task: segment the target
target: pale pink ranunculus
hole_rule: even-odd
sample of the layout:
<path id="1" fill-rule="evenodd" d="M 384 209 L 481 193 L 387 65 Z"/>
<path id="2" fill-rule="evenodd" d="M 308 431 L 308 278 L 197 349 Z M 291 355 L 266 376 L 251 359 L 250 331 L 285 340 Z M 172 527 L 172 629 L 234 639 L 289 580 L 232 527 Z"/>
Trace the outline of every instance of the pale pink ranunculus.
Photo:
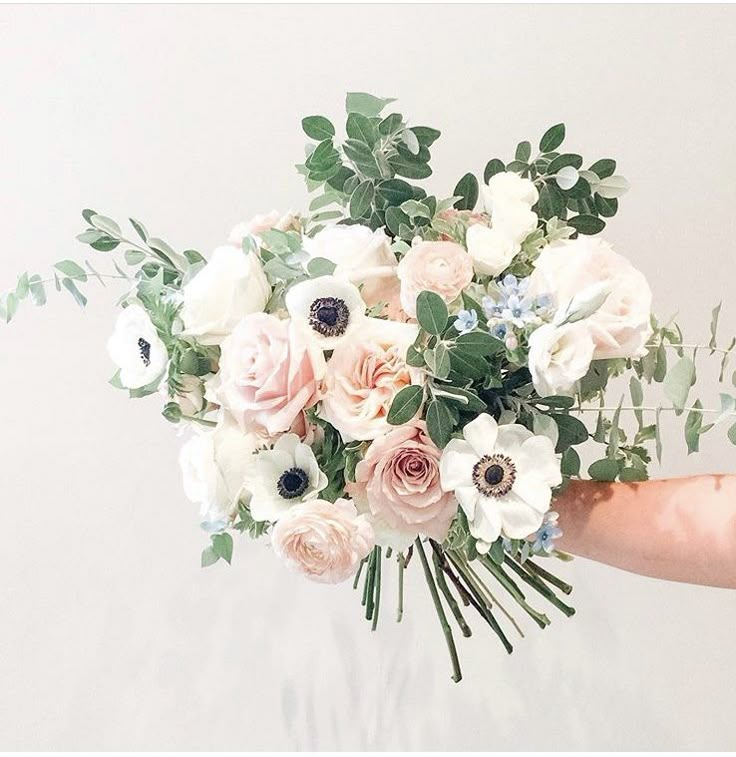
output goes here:
<path id="1" fill-rule="evenodd" d="M 465 287 L 469 285 L 473 277 L 473 261 L 467 251 L 458 243 L 443 241 L 422 241 L 411 248 L 400 261 L 397 272 L 401 285 L 401 303 L 404 310 L 412 317 L 416 317 L 416 299 L 420 292 L 427 290 L 438 294 L 448 304 L 457 298 Z"/>
<path id="2" fill-rule="evenodd" d="M 417 325 L 366 317 L 361 325 L 339 343 L 328 362 L 320 411 L 320 415 L 338 430 L 345 442 L 360 440 L 373 440 L 392 429 L 387 420 L 389 409 L 398 391 L 411 384 L 421 384 L 424 379 L 424 372 L 406 365 L 406 351 L 418 336 Z"/>
<path id="3" fill-rule="evenodd" d="M 364 458 L 356 467 L 355 474 L 356 482 L 347 486 L 360 511 L 368 513 L 379 543 L 401 549 L 409 545 L 420 533 L 442 542 L 457 511 L 457 502 L 453 493 L 442 491 L 439 470 L 441 452 L 428 436 L 425 421 L 415 420 L 393 430 L 372 442 Z"/>
<path id="4" fill-rule="evenodd" d="M 338 499 L 334 504 L 319 498 L 295 505 L 287 510 L 274 526 L 271 537 L 275 553 L 291 568 L 312 580 L 324 583 L 338 583 L 346 580 L 354 574 L 363 558 L 367 556 L 374 546 L 374 532 L 366 517 L 358 514 L 353 503 L 345 499 Z"/>
<path id="5" fill-rule="evenodd" d="M 213 390 L 219 404 L 226 408 L 245 432 L 252 430 L 271 435 L 289 430 L 303 410 L 315 404 L 319 397 L 319 387 L 325 371 L 325 362 L 322 352 L 294 322 L 263 313 L 255 313 L 242 319 L 231 335 L 221 344 L 220 370 L 213 380 Z"/>
<path id="6" fill-rule="evenodd" d="M 228 238 L 228 244 L 241 247 L 245 236 L 254 236 L 257 240 L 262 233 L 273 229 L 281 231 L 299 230 L 299 219 L 290 211 L 282 215 L 278 210 L 273 210 L 269 213 L 256 215 L 248 221 L 237 224 L 231 231 Z"/>
<path id="7" fill-rule="evenodd" d="M 584 320 L 595 343 L 593 359 L 626 358 L 641 357 L 646 351 L 645 346 L 652 332 L 651 323 L 652 292 L 646 279 L 626 258 L 615 252 L 609 244 L 599 238 L 581 237 L 556 243 L 545 248 L 538 258 L 530 278 L 529 292 L 534 295 L 551 294 L 559 308 L 563 308 L 575 297 L 584 299 L 586 290 L 597 292 L 603 285 L 610 293 L 598 310 Z"/>

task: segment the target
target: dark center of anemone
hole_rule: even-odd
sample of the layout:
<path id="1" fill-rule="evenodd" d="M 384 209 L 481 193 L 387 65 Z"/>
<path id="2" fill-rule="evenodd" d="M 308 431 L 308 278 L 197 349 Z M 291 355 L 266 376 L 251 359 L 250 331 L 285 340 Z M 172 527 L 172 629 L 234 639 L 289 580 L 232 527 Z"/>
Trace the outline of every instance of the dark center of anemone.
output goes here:
<path id="1" fill-rule="evenodd" d="M 283 472 L 279 478 L 277 484 L 277 489 L 280 496 L 286 499 L 293 499 L 302 496 L 309 486 L 308 474 L 302 469 L 297 467 L 293 467 Z"/>
<path id="2" fill-rule="evenodd" d="M 498 454 L 484 456 L 473 466 L 473 481 L 476 487 L 483 495 L 491 497 L 503 497 L 511 490 L 516 478 L 516 468 L 514 463 L 508 456 Z"/>
<path id="3" fill-rule="evenodd" d="M 315 331 L 323 336 L 330 337 L 340 336 L 346 332 L 350 316 L 350 311 L 343 299 L 332 297 L 316 298 L 312 303 L 309 310 L 309 324 Z"/>
<path id="4" fill-rule="evenodd" d="M 140 357 L 145 366 L 148 367 L 150 364 L 150 355 L 151 347 L 150 343 L 146 340 L 144 338 L 140 337 L 137 342 L 139 350 Z"/>

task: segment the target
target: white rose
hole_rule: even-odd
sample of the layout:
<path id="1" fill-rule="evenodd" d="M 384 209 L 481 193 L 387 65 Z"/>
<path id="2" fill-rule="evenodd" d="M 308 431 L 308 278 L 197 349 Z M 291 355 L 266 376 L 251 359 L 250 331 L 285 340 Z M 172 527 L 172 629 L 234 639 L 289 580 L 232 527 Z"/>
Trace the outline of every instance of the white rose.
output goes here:
<path id="1" fill-rule="evenodd" d="M 524 205 L 528 211 L 538 200 L 538 192 L 533 182 L 512 172 L 500 172 L 491 177 L 487 185 L 482 190 L 483 203 L 487 212 L 491 214 L 495 213 L 498 205 Z"/>
<path id="2" fill-rule="evenodd" d="M 224 246 L 215 249 L 208 263 L 182 288 L 183 304 L 181 315 L 184 324 L 185 334 L 195 337 L 202 344 L 219 344 L 229 334 L 243 317 L 254 312 L 262 312 L 271 294 L 271 290 L 259 259 L 253 254 L 245 254 L 242 250 L 232 246 Z"/>
<path id="3" fill-rule="evenodd" d="M 536 329 L 529 338 L 529 366 L 534 386 L 540 396 L 570 395 L 574 389 L 575 383 L 587 374 L 595 349 L 595 345 L 585 322 L 581 321 L 560 326 L 545 324 Z"/>
<path id="4" fill-rule="evenodd" d="M 496 231 L 519 245 L 538 227 L 538 217 L 525 203 L 505 201 L 495 203 L 492 218 L 492 227 Z"/>
<path id="5" fill-rule="evenodd" d="M 312 238 L 304 238 L 304 248 L 310 258 L 325 258 L 336 265 L 334 275 L 347 278 L 357 285 L 361 286 L 361 295 L 368 305 L 389 301 L 398 291 L 398 280 L 395 273 L 389 269 L 397 267 L 397 260 L 391 249 L 389 239 L 381 229 L 373 231 L 367 226 L 357 225 L 338 225 L 325 228 Z"/>
<path id="6" fill-rule="evenodd" d="M 180 463 L 185 494 L 193 502 L 199 504 L 203 527 L 209 530 L 217 530 L 227 527 L 237 512 L 239 499 L 249 500 L 248 482 L 252 475 L 256 449 L 263 441 L 255 434 L 242 432 L 234 422 L 226 417 L 212 430 L 198 432 L 185 443 L 180 452 Z"/>
<path id="7" fill-rule="evenodd" d="M 579 300 L 587 288 L 592 292 L 601 291 L 604 285 L 610 291 L 602 304 L 585 322 L 595 343 L 594 359 L 641 357 L 645 352 L 645 345 L 652 332 L 650 323 L 652 294 L 646 278 L 623 257 L 615 252 L 609 244 L 599 239 L 581 236 L 577 239 L 556 243 L 544 249 L 537 260 L 530 278 L 529 293 L 536 296 L 547 294 L 554 298 L 558 307 L 565 307 L 577 296 Z"/>
<path id="8" fill-rule="evenodd" d="M 119 368 L 120 383 L 127 388 L 135 389 L 147 386 L 161 377 L 166 367 L 168 359 L 167 350 L 149 316 L 143 307 L 137 304 L 131 304 L 120 313 L 117 319 L 114 331 L 107 343 L 107 348 L 111 358 Z"/>
<path id="9" fill-rule="evenodd" d="M 473 260 L 473 267 L 477 273 L 486 275 L 497 276 L 508 267 L 521 247 L 513 239 L 495 228 L 490 228 L 482 224 L 475 224 L 468 228 L 466 236 L 466 247 Z"/>

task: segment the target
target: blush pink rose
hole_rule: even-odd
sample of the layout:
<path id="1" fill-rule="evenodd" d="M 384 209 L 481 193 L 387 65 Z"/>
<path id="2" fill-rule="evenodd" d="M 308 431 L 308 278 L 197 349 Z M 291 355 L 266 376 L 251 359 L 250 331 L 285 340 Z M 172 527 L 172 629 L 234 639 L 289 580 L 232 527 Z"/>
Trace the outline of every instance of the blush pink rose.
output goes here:
<path id="1" fill-rule="evenodd" d="M 290 430 L 303 410 L 315 404 L 319 397 L 318 390 L 325 371 L 325 361 L 322 353 L 294 322 L 263 313 L 254 313 L 242 319 L 231 335 L 224 340 L 221 346 L 220 369 L 213 382 L 213 389 L 218 402 L 230 412 L 244 431 L 256 431 L 270 435 Z"/>
<path id="2" fill-rule="evenodd" d="M 398 265 L 397 274 L 401 284 L 400 297 L 403 310 L 412 317 L 416 317 L 416 299 L 419 293 L 425 290 L 431 291 L 441 296 L 447 304 L 458 298 L 464 288 L 471 283 L 473 276 L 473 261 L 467 251 L 459 244 L 445 241 L 429 242 L 424 241 L 415 245 L 406 253 Z"/>
<path id="3" fill-rule="evenodd" d="M 416 324 L 402 323 L 374 318 L 366 318 L 361 325 L 343 339 L 335 349 L 327 366 L 320 415 L 338 430 L 345 442 L 375 439 L 391 430 L 387 417 L 393 399 L 400 390 L 411 384 L 421 384 L 425 378 L 423 372 L 407 365 L 405 358 L 408 348 L 416 339 L 419 330 Z"/>
<path id="4" fill-rule="evenodd" d="M 438 541 L 444 540 L 457 510 L 457 502 L 452 492 L 443 492 L 440 482 L 439 463 L 442 453 L 428 436 L 424 421 L 416 420 L 393 430 L 372 442 L 364 458 L 355 468 L 355 484 L 349 484 L 349 491 L 361 511 L 368 513 L 378 539 L 386 546 L 402 549 L 407 546 L 420 534 L 429 536 Z"/>
<path id="5" fill-rule="evenodd" d="M 363 558 L 367 556 L 374 546 L 374 532 L 366 517 L 358 514 L 352 502 L 339 498 L 334 504 L 324 500 L 316 499 L 290 507 L 274 526 L 271 538 L 275 553 L 286 562 L 289 567 L 314 581 L 325 583 L 338 583 L 346 580 L 354 574 Z"/>

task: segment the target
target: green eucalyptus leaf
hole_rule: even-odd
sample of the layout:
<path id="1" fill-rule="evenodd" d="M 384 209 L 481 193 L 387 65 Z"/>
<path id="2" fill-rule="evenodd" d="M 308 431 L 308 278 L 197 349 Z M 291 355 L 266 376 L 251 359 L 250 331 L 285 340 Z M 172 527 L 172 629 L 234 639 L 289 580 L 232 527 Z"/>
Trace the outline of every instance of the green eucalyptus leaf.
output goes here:
<path id="1" fill-rule="evenodd" d="M 219 561 L 220 557 L 215 551 L 211 545 L 202 551 L 201 556 L 201 566 L 202 568 L 211 566 L 212 565 Z"/>
<path id="2" fill-rule="evenodd" d="M 607 178 L 614 174 L 616 169 L 616 160 L 604 158 L 595 162 L 590 166 L 589 170 L 597 175 L 601 179 Z"/>
<path id="3" fill-rule="evenodd" d="M 233 552 L 233 541 L 232 537 L 229 533 L 224 532 L 211 535 L 212 548 L 216 554 L 230 565 Z"/>
<path id="4" fill-rule="evenodd" d="M 418 294 L 416 302 L 417 319 L 421 327 L 430 334 L 439 335 L 445 330 L 449 316 L 447 307 L 444 301 L 440 296 L 433 292 L 424 290 Z"/>
<path id="5" fill-rule="evenodd" d="M 349 210 L 351 218 L 356 219 L 362 218 L 371 207 L 374 196 L 374 186 L 372 181 L 366 180 L 358 185 L 352 194 L 350 200 Z"/>
<path id="6" fill-rule="evenodd" d="M 494 158 L 488 162 L 484 170 L 483 179 L 485 184 L 487 184 L 491 177 L 498 173 L 506 172 L 506 167 L 502 160 Z"/>
<path id="7" fill-rule="evenodd" d="M 540 151 L 544 153 L 550 152 L 557 149 L 564 140 L 565 136 L 565 127 L 564 123 L 559 123 L 549 128 L 542 137 L 539 144 Z"/>
<path id="8" fill-rule="evenodd" d="M 685 406 L 689 392 L 695 380 L 695 366 L 692 360 L 688 357 L 682 357 L 678 361 L 667 373 L 664 379 L 663 385 L 663 389 L 667 397 L 678 411 L 681 411 Z"/>
<path id="9" fill-rule="evenodd" d="M 317 115 L 315 116 L 309 116 L 302 119 L 302 128 L 307 136 L 319 142 L 331 138 L 335 136 L 335 129 L 332 123 L 325 117 Z"/>
<path id="10" fill-rule="evenodd" d="M 591 235 L 599 233 L 605 228 L 605 221 L 592 215 L 586 214 L 581 214 L 568 219 L 566 223 L 580 233 L 586 235 Z"/>
<path id="11" fill-rule="evenodd" d="M 591 479 L 598 481 L 614 481 L 618 475 L 619 471 L 619 463 L 615 460 L 608 458 L 603 458 L 591 464 L 588 469 L 588 473 Z"/>
<path id="12" fill-rule="evenodd" d="M 425 416 L 427 425 L 427 429 L 430 437 L 437 447 L 441 449 L 445 447 L 451 436 L 454 425 L 453 417 L 448 407 L 441 400 L 434 399 L 428 404 Z"/>
<path id="13" fill-rule="evenodd" d="M 54 267 L 66 276 L 83 281 L 87 281 L 87 273 L 79 264 L 71 260 L 65 260 L 58 263 L 56 263 Z"/>
<path id="14" fill-rule="evenodd" d="M 388 423 L 392 425 L 402 425 L 414 418 L 421 406 L 423 398 L 423 387 L 416 385 L 410 385 L 400 390 L 394 398 L 391 405 L 387 418 Z"/>
<path id="15" fill-rule="evenodd" d="M 478 200 L 479 192 L 479 186 L 477 178 L 471 173 L 466 173 L 460 180 L 453 191 L 453 195 L 460 198 L 454 203 L 454 208 L 460 210 L 473 210 Z"/>
<path id="16" fill-rule="evenodd" d="M 475 331 L 458 336 L 455 340 L 455 344 L 459 347 L 473 352 L 481 356 L 489 356 L 504 351 L 505 347 L 504 343 L 498 339 L 485 332 L 479 331 Z"/>

